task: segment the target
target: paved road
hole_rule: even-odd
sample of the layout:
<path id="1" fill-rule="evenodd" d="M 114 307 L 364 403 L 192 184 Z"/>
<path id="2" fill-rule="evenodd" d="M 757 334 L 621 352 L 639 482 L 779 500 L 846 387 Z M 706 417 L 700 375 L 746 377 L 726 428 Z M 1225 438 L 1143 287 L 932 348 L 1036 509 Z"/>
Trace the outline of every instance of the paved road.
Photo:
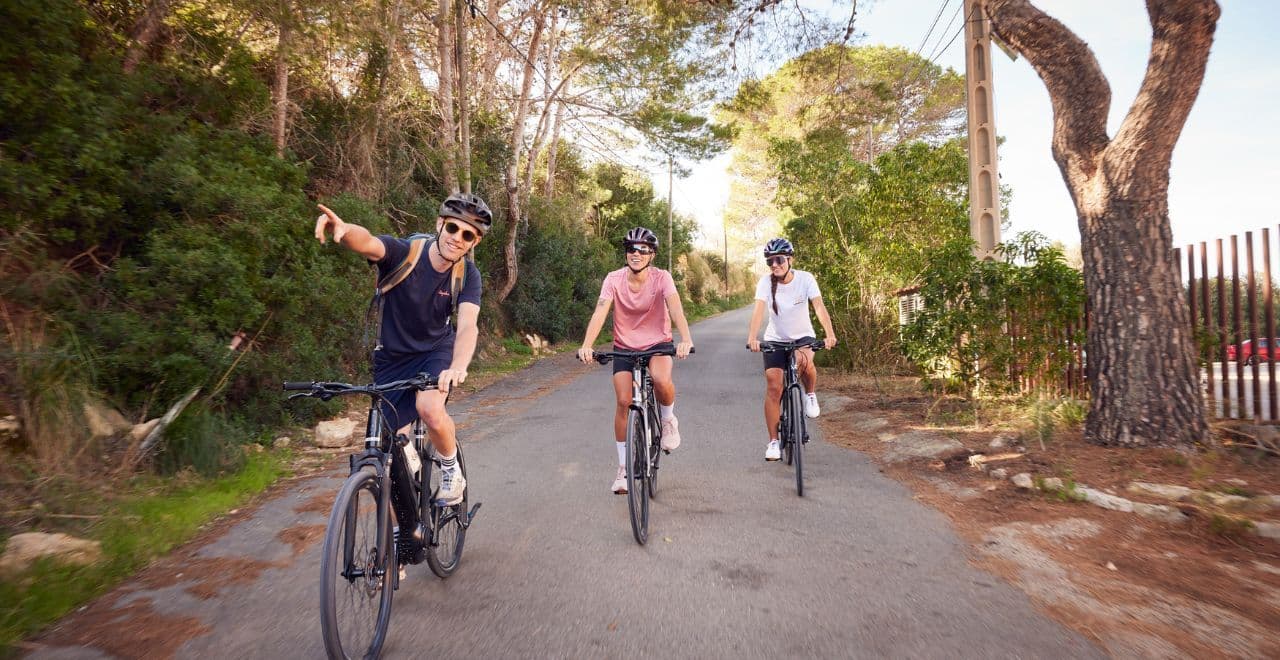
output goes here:
<path id="1" fill-rule="evenodd" d="M 450 581 L 437 581 L 424 566 L 412 567 L 395 598 L 395 611 L 384 657 L 749 657 L 1076 658 L 1101 656 L 1093 645 L 1038 613 L 1022 593 L 966 562 L 964 547 L 940 514 L 914 501 L 908 489 L 882 475 L 864 455 L 816 440 L 806 452 L 807 497 L 796 498 L 790 468 L 762 460 L 759 359 L 742 348 L 745 309 L 695 325 L 698 353 L 676 367 L 683 446 L 663 461 L 663 484 L 652 514 L 650 545 L 637 547 L 630 533 L 625 498 L 608 493 L 617 457 L 612 446 L 608 368 L 574 365 L 568 356 L 556 357 L 460 403 L 474 498 L 485 503 L 468 539 L 462 566 Z M 282 528 L 323 523 L 322 513 L 297 514 L 296 507 L 341 483 L 331 475 L 303 481 L 196 553 L 199 557 L 250 557 L 279 565 L 203 600 L 181 584 L 120 595 L 116 607 L 148 597 L 161 617 L 194 617 L 211 629 L 177 648 L 178 658 L 313 658 L 323 656 L 317 613 L 318 542 L 296 556 L 274 537 Z M 34 653 L 40 658 L 103 657 L 94 649 L 61 647 Z"/>

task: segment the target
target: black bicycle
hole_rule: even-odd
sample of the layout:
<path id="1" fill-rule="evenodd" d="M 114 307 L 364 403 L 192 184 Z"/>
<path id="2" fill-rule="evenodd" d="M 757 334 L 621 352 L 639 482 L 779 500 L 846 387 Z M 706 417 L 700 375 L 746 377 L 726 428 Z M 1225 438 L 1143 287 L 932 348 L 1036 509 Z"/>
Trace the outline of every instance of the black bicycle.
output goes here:
<path id="1" fill-rule="evenodd" d="M 779 420 L 778 433 L 780 449 L 786 464 L 794 466 L 797 492 L 799 496 L 804 496 L 803 457 L 803 447 L 809 440 L 803 407 L 803 390 L 799 381 L 795 358 L 795 350 L 802 348 L 810 348 L 815 351 L 822 350 L 826 347 L 819 339 L 801 342 L 760 342 L 761 352 L 785 352 L 787 367 L 784 371 L 784 385 L 781 397 L 781 415 Z"/>
<path id="2" fill-rule="evenodd" d="M 437 380 L 424 373 L 409 379 L 378 385 L 357 386 L 334 382 L 284 382 L 283 390 L 301 392 L 288 398 L 312 397 L 327 401 L 335 396 L 366 395 L 371 398 L 363 452 L 350 456 L 350 474 L 339 491 L 330 514 L 322 547 L 320 595 L 322 633 L 329 658 L 378 658 L 389 626 L 393 592 L 399 587 L 399 567 L 424 561 L 439 578 L 447 578 L 456 570 L 462 555 L 466 533 L 481 504 L 468 509 L 468 486 L 459 504 L 441 506 L 434 496 L 440 485 L 440 459 L 425 441 L 425 427 L 419 418 L 412 426 L 413 439 L 397 433 L 384 418 L 378 403 L 391 391 L 435 389 Z M 457 450 L 458 469 L 466 473 L 460 441 Z"/>
<path id="3" fill-rule="evenodd" d="M 652 379 L 649 373 L 649 363 L 652 357 L 661 355 L 672 356 L 676 354 L 674 347 L 656 350 L 593 352 L 593 358 L 601 364 L 606 364 L 617 357 L 633 360 L 632 378 L 633 393 L 626 429 L 626 457 L 627 493 L 632 531 L 637 542 L 643 546 L 647 541 L 649 517 L 649 499 L 656 498 L 660 457 L 661 429 Z"/>

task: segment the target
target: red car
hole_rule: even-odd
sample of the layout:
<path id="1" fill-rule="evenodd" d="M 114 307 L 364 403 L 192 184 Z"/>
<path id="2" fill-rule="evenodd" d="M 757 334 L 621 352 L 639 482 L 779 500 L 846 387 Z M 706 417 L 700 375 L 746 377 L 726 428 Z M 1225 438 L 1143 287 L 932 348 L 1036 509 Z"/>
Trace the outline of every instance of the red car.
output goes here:
<path id="1" fill-rule="evenodd" d="M 1259 338 L 1256 351 L 1252 340 L 1244 340 L 1237 349 L 1236 345 L 1227 345 L 1227 360 L 1232 362 L 1242 358 L 1246 364 L 1253 364 L 1259 360 L 1270 361 L 1274 359 L 1271 352 L 1270 343 L 1280 344 L 1280 338 L 1273 339 L 1269 342 L 1267 338 Z"/>

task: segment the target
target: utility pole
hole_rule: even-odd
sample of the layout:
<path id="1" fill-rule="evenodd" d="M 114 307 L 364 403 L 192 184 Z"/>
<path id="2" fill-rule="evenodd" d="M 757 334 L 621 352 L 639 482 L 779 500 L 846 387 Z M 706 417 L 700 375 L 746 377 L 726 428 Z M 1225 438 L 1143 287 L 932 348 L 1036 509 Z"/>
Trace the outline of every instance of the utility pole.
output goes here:
<path id="1" fill-rule="evenodd" d="M 727 219 L 723 209 L 722 210 L 723 254 L 723 265 L 725 289 L 726 298 L 730 294 L 731 288 L 729 280 L 728 246 L 727 239 Z"/>
<path id="2" fill-rule="evenodd" d="M 964 0 L 965 31 L 966 103 L 967 109 L 970 203 L 970 234 L 976 243 L 975 254 L 979 259 L 988 260 L 995 258 L 995 248 L 1000 242 L 1000 205 L 997 145 L 994 118 L 990 31 L 986 11 L 986 0 Z"/>
<path id="3" fill-rule="evenodd" d="M 673 195 L 673 158 L 669 153 L 669 173 L 668 206 L 668 271 L 674 275 L 673 264 L 674 245 L 673 244 L 673 213 L 672 209 Z"/>

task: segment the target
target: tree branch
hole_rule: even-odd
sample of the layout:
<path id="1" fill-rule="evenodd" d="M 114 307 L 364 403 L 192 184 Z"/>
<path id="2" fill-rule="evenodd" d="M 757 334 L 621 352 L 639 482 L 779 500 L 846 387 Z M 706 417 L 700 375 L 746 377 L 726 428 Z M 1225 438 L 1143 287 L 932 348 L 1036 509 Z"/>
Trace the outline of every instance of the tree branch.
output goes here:
<path id="1" fill-rule="evenodd" d="M 1136 98 L 1105 156 L 1108 163 L 1123 160 L 1131 165 L 1134 174 L 1167 178 L 1173 150 L 1201 87 L 1220 10 L 1216 0 L 1146 0 L 1153 32 L 1151 49 L 1146 75 Z"/>
<path id="2" fill-rule="evenodd" d="M 1097 159 L 1108 144 L 1106 125 L 1111 99 L 1110 87 L 1088 45 L 1061 23 L 1024 0 L 988 0 L 987 9 L 993 30 L 999 38 L 1025 57 L 1043 80 L 1049 93 L 1054 113 L 1054 134 L 1052 143 L 1054 155 L 1068 182 L 1090 178 L 1098 167 Z M 1087 103 L 1078 102 L 1083 95 L 1091 100 Z M 966 20 L 980 20 L 970 15 Z"/>

